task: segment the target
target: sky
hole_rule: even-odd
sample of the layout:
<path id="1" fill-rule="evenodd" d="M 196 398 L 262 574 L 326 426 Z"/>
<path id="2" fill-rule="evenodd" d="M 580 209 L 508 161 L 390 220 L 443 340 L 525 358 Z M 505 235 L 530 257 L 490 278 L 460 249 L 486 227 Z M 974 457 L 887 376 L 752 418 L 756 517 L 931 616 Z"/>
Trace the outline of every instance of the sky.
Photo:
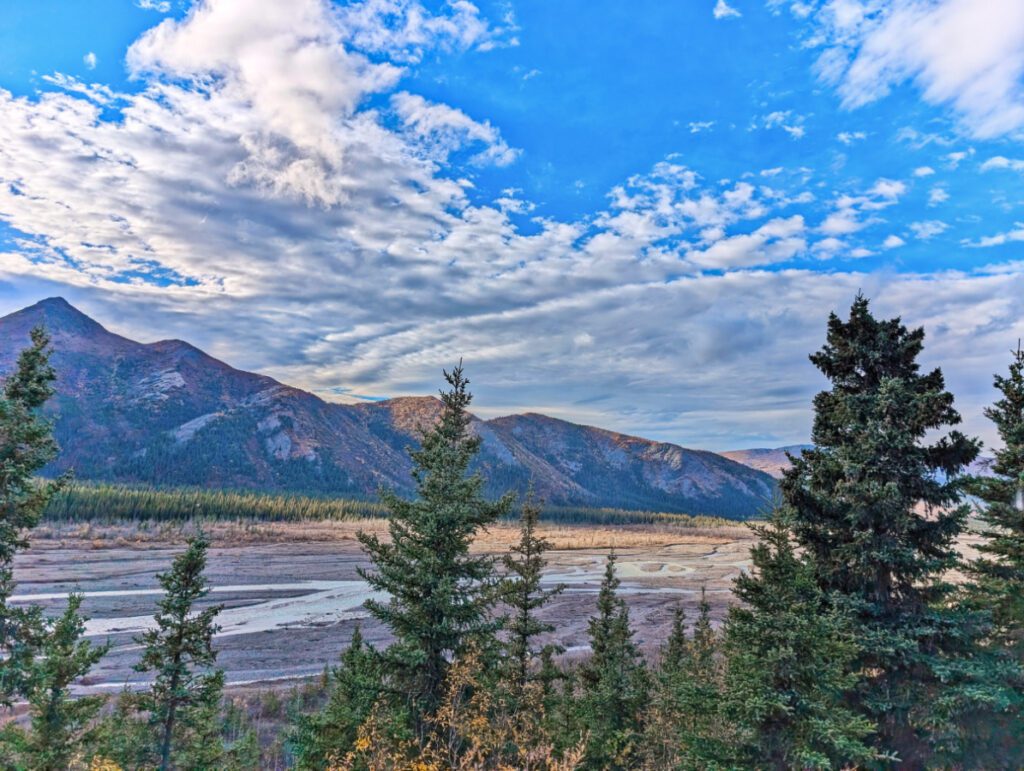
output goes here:
<path id="1" fill-rule="evenodd" d="M 970 433 L 996 439 L 982 412 L 1024 329 L 1024 4 L 1017 0 L 486 0 L 359 0 L 90 0 L 0 0 L 0 314 L 60 294 L 113 331 L 142 341 L 183 338 L 230 363 L 343 402 L 435 392 L 442 369 L 463 357 L 482 417 L 530 410 L 692 447 L 722 450 L 808 441 L 813 394 L 827 385 L 806 357 L 822 345 L 829 312 L 844 313 L 861 290 L 878 313 L 927 330 L 923 366 L 941 366 Z"/>

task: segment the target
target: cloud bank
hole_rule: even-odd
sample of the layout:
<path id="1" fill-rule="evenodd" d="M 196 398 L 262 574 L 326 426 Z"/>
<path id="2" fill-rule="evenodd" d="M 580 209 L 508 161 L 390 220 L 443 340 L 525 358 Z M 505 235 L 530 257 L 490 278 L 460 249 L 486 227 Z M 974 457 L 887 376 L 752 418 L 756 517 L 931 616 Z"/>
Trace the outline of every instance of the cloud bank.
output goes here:
<path id="1" fill-rule="evenodd" d="M 578 219 L 544 217 L 515 189 L 490 202 L 475 194 L 472 169 L 514 167 L 526 150 L 510 145 L 488 118 L 413 93 L 407 75 L 423 57 L 517 45 L 515 19 L 487 20 L 469 1 L 457 0 L 434 12 L 411 0 L 370 0 L 339 7 L 320 0 L 263 3 L 258 14 L 248 0 L 206 0 L 181 19 L 164 18 L 129 47 L 126 63 L 142 88 L 129 94 L 55 73 L 40 94 L 26 98 L 0 90 L 0 218 L 16 232 L 14 246 L 0 256 L 0 279 L 38 295 L 62 292 L 125 335 L 186 337 L 234 363 L 328 395 L 346 389 L 373 396 L 432 392 L 440 367 L 465 356 L 485 415 L 527 408 L 691 445 L 716 447 L 806 440 L 810 428 L 809 397 L 821 385 L 805 356 L 821 344 L 827 312 L 847 305 L 859 289 L 877 298 L 881 313 L 899 313 L 930 328 L 929 356 L 945 364 L 971 411 L 990 397 L 976 373 L 1002 369 L 1000 354 L 1024 329 L 1019 307 L 1024 276 L 1002 270 L 868 273 L 855 260 L 914 239 L 933 239 L 949 227 L 937 213 L 896 234 L 886 219 L 912 192 L 913 179 L 870 178 L 833 190 L 807 169 L 775 167 L 734 179 L 712 178 L 673 156 L 611 188 L 604 207 Z M 1014 110 L 982 110 L 968 92 L 1015 96 L 1002 69 L 985 78 L 973 59 L 955 90 L 931 48 L 886 65 L 892 14 L 870 14 L 833 1 L 820 9 L 822 70 L 851 106 L 881 97 L 899 72 L 924 84 L 926 98 L 951 101 L 977 133 L 1015 130 Z M 756 127 L 804 138 L 805 116 L 781 109 L 756 118 Z M 909 4 L 916 24 L 953 24 Z M 991 159 L 986 170 L 1013 170 L 1015 161 Z M 843 67 L 827 68 L 830 51 L 844 52 Z M 864 133 L 849 132 L 840 144 L 864 143 Z M 1017 240 L 1012 231 L 990 239 Z"/>

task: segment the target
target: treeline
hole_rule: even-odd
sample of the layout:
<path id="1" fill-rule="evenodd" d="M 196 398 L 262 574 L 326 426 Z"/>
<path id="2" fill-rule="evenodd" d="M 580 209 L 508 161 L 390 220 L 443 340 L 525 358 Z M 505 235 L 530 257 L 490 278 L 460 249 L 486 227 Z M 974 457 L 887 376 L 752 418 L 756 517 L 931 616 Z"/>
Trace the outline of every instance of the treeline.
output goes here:
<path id="1" fill-rule="evenodd" d="M 56 492 L 50 499 L 43 516 L 46 520 L 58 522 L 77 522 L 227 520 L 250 519 L 266 521 L 347 520 L 384 517 L 387 511 L 380 503 L 365 500 L 235 491 L 208 490 L 192 488 L 157 488 L 126 485 L 68 484 Z"/>
<path id="2" fill-rule="evenodd" d="M 540 511 L 530 500 L 520 509 L 521 539 L 501 560 L 469 549 L 478 532 L 513 512 L 513 495 L 487 498 L 482 477 L 470 471 L 481 441 L 468 432 L 470 396 L 461 366 L 448 374 L 442 418 L 411 454 L 416 492 L 412 498 L 384 493 L 390 538 L 359 534 L 371 565 L 360 574 L 384 599 L 366 602 L 368 613 L 392 633 L 388 648 L 369 646 L 357 629 L 347 650 L 325 680 L 322 707 L 293 715 L 286 739 L 291 762 L 300 769 L 537 769 L 683 769 L 896 768 L 1012 769 L 1024 767 L 1024 353 L 1018 348 L 1007 375 L 995 378 L 999 398 L 987 412 L 1003 441 L 989 478 L 964 478 L 981 445 L 953 428 L 960 420 L 940 371 L 920 372 L 923 331 L 872 316 L 866 299 L 858 296 L 847 320 L 830 317 L 826 345 L 810 358 L 831 383 L 814 401 L 813 446 L 785 474 L 777 507 L 755 529 L 752 568 L 734 581 L 735 604 L 717 631 L 705 600 L 691 625 L 679 607 L 656 662 L 641 656 L 611 554 L 588 627 L 589 655 L 576 664 L 564 660 L 540 612 L 562 589 L 541 584 L 548 545 L 536 530 Z M 193 603 L 204 596 L 205 540 L 195 538 L 160 581 L 165 591 L 152 629 L 142 636 L 140 668 L 155 675 L 150 690 L 120 699 L 112 715 L 100 717 L 98 700 L 71 700 L 68 690 L 104 653 L 83 641 L 76 598 L 55 622 L 5 603 L 12 589 L 10 561 L 58 483 L 36 484 L 30 476 L 56 452 L 38 409 L 49 392 L 45 337 L 39 331 L 0 401 L 0 430 L 7 459 L 0 494 L 12 525 L 0 532 L 1 698 L 26 698 L 31 708 L 28 727 L 10 725 L 0 736 L 0 754 L 11 768 L 198 769 L 254 767 L 257 749 L 249 729 L 220 704 L 224 677 L 215 663 L 216 606 L 196 613 Z M 966 493 L 983 502 L 980 558 L 967 561 L 954 548 L 969 514 Z M 959 585 L 948 580 L 953 570 L 967 576 Z"/>
<path id="3" fill-rule="evenodd" d="M 158 488 L 128 485 L 69 483 L 59 487 L 50 497 L 43 514 L 44 520 L 61 523 L 96 522 L 162 522 L 218 520 L 299 521 L 340 521 L 388 517 L 388 508 L 379 502 L 367 500 L 192 488 Z M 544 521 L 568 524 L 651 525 L 669 525 L 679 527 L 712 527 L 735 526 L 736 522 L 716 517 L 606 508 L 544 507 L 540 516 Z"/>

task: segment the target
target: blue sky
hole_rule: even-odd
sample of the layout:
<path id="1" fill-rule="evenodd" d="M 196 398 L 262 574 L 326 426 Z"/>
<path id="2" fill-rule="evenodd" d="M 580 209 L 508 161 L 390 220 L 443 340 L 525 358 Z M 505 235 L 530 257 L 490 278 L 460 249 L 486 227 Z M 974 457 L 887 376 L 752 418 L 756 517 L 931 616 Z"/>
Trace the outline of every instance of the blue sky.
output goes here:
<path id="1" fill-rule="evenodd" d="M 821 344 L 827 312 L 845 308 L 859 288 L 874 298 L 880 313 L 900 314 L 929 331 L 928 362 L 944 366 L 971 431 L 992 438 L 980 409 L 992 396 L 991 379 L 1024 329 L 1024 11 L 1016 0 L 752 0 L 492 2 L 392 0 L 271 2 L 112 0 L 77 3 L 38 1 L 0 6 L 0 312 L 60 293 L 112 328 L 142 340 L 183 336 L 235 364 L 335 398 L 374 398 L 433 390 L 440 367 L 465 356 L 484 415 L 531 410 L 709 449 L 806 441 L 810 398 L 822 384 L 805 356 Z"/>

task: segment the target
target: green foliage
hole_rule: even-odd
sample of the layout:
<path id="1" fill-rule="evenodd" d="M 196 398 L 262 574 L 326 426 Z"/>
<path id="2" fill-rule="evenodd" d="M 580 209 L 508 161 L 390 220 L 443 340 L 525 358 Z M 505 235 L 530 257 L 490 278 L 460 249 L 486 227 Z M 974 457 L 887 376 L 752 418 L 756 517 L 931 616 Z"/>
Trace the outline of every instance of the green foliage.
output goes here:
<path id="1" fill-rule="evenodd" d="M 45 520 L 55 522 L 173 522 L 193 520 L 232 520 L 249 519 L 278 522 L 347 520 L 382 517 L 387 513 L 382 504 L 356 499 L 342 499 L 224 490 L 205 490 L 193 488 L 155 488 L 113 485 L 72 484 L 65 487 L 52 497 L 45 511 Z"/>
<path id="2" fill-rule="evenodd" d="M 342 655 L 339 665 L 330 672 L 327 685 L 327 701 L 322 709 L 310 715 L 296 715 L 289 737 L 289 743 L 297 768 L 314 770 L 328 767 L 332 761 L 337 762 L 353 750 L 359 728 L 369 716 L 383 689 L 379 655 L 365 643 L 357 626 L 348 649 Z"/>
<path id="3" fill-rule="evenodd" d="M 540 510 L 529 497 L 522 507 L 520 540 L 502 560 L 508 575 L 502 587 L 502 598 L 511 612 L 506 622 L 508 667 L 510 671 L 509 684 L 514 695 L 521 695 L 533 677 L 532 670 L 535 657 L 541 653 L 533 647 L 533 639 L 539 635 L 554 631 L 554 626 L 540 621 L 536 613 L 565 589 L 561 584 L 548 590 L 541 587 L 541 580 L 546 561 L 544 555 L 551 543 L 536 534 Z M 547 645 L 549 662 L 554 649 Z M 542 674 L 548 680 L 550 675 L 549 669 Z"/>
<path id="4" fill-rule="evenodd" d="M 72 698 L 69 686 L 88 673 L 91 668 L 108 651 L 108 646 L 94 646 L 82 638 L 85 620 L 79 614 L 82 595 L 72 594 L 64 613 L 49 626 L 40 645 L 38 657 L 33 663 L 27 696 L 30 712 L 30 730 L 25 731 L 10 723 L 0 735 L 0 751 L 15 759 L 13 767 L 43 771 L 63 771 L 71 766 L 73 760 L 81 759 L 85 747 L 91 739 L 91 723 L 104 702 L 104 697 L 93 696 Z"/>
<path id="5" fill-rule="evenodd" d="M 161 771 L 171 767 L 172 751 L 191 753 L 200 749 L 208 754 L 210 719 L 219 704 L 223 687 L 223 671 L 210 671 L 215 663 L 216 654 L 212 647 L 212 640 L 218 628 L 214 621 L 222 606 L 214 606 L 195 612 L 194 605 L 208 594 L 209 587 L 204 576 L 208 540 L 201 534 L 189 540 L 186 550 L 176 557 L 169 571 L 157 577 L 165 593 L 158 602 L 154 628 L 146 631 L 136 641 L 145 648 L 136 670 L 155 673 L 155 682 L 139 700 L 140 707 L 148 713 L 150 725 L 154 733 L 154 749 Z"/>
<path id="6" fill-rule="evenodd" d="M 338 498 L 282 493 L 268 493 L 238 490 L 161 487 L 82 483 L 62 485 L 52 496 L 44 512 L 44 520 L 57 523 L 95 522 L 108 523 L 135 522 L 176 522 L 196 520 L 249 520 L 281 522 L 308 521 L 342 521 L 369 518 L 385 518 L 389 513 L 387 507 L 379 502 L 357 498 Z M 541 509 L 540 521 L 570 525 L 649 525 L 685 528 L 714 528 L 735 526 L 735 521 L 708 516 L 607 508 L 549 507 Z M 503 514 L 503 519 L 510 519 L 513 514 Z"/>
<path id="7" fill-rule="evenodd" d="M 989 643 L 994 653 L 1006 653 L 1013 667 L 1006 680 L 1014 687 L 1014 699 L 1007 709 L 994 708 L 979 714 L 971 728 L 971 762 L 992 767 L 999 763 L 1015 767 L 1024 766 L 1024 671 L 1024 512 L 1024 352 L 1018 343 L 1007 376 L 995 376 L 995 386 L 1002 396 L 984 413 L 994 423 L 1003 445 L 996 453 L 991 469 L 993 476 L 972 478 L 966 486 L 982 503 L 978 516 L 983 524 L 983 541 L 977 546 L 981 556 L 969 565 L 968 601 L 973 605 L 992 613 L 993 629 Z"/>
<path id="8" fill-rule="evenodd" d="M 723 690 L 719 639 L 711 624 L 710 606 L 702 589 L 697 618 L 690 636 L 686 635 L 685 616 L 681 607 L 676 607 L 670 634 L 661 652 L 660 665 L 655 674 L 652 697 L 645 734 L 645 753 L 650 767 L 697 769 L 734 767 L 738 753 L 735 747 L 736 741 L 722 708 Z"/>
<path id="9" fill-rule="evenodd" d="M 491 646 L 496 625 L 490 614 L 497 598 L 497 581 L 491 557 L 469 555 L 469 546 L 476 533 L 509 511 L 512 501 L 508 495 L 493 503 L 482 496 L 483 478 L 467 471 L 479 450 L 480 438 L 469 433 L 470 416 L 467 410 L 471 399 L 461 365 L 445 375 L 451 389 L 442 393 L 443 411 L 440 422 L 423 433 L 420 447 L 409 451 L 414 465 L 415 499 L 407 500 L 388 490 L 380 496 L 391 512 L 389 523 L 390 543 L 363 532 L 359 537 L 374 567 L 360 572 L 372 588 L 389 593 L 389 601 L 367 601 L 368 612 L 391 629 L 396 641 L 381 655 L 388 688 L 401 695 L 413 717 L 414 729 L 422 743 L 427 737 L 426 716 L 432 714 L 442 701 L 445 678 L 451 661 L 473 644 L 484 650 Z"/>
<path id="10" fill-rule="evenodd" d="M 873 731 L 872 723 L 845 705 L 845 697 L 859 682 L 853 667 L 859 654 L 852 619 L 840 604 L 830 603 L 816 582 L 813 567 L 795 552 L 788 522 L 780 509 L 772 517 L 769 524 L 753 528 L 761 540 L 752 550 L 753 572 L 739 575 L 732 591 L 741 604 L 731 607 L 724 633 L 726 669 L 722 712 L 736 729 L 735 755 L 746 765 L 767 768 L 833 768 L 877 759 L 865 741 Z"/>
<path id="11" fill-rule="evenodd" d="M 995 385 L 1002 397 L 984 413 L 993 421 L 1004 446 L 995 452 L 995 460 L 991 468 L 994 476 L 973 478 L 968 489 L 985 504 L 977 514 L 985 527 L 983 534 L 985 538 L 978 548 L 982 556 L 970 566 L 975 599 L 993 613 L 994 633 L 1002 643 L 1013 649 L 1019 659 L 1024 659 L 1024 350 L 1017 348 L 1008 376 L 996 376 Z"/>
<path id="12" fill-rule="evenodd" d="M 92 745 L 94 757 L 104 758 L 116 763 L 124 769 L 152 768 L 153 749 L 152 731 L 146 720 L 141 717 L 137 711 L 140 695 L 124 689 L 115 700 L 113 710 L 99 721 L 95 728 Z"/>
<path id="13" fill-rule="evenodd" d="M 853 608 L 861 653 L 857 665 L 865 674 L 855 700 L 865 716 L 878 724 L 877 747 L 918 763 L 932 762 L 957 748 L 956 717 L 980 701 L 1001 700 L 999 673 L 978 655 L 978 639 L 987 632 L 986 617 L 951 605 L 953 587 L 942 577 L 959 564 L 953 541 L 962 530 L 968 507 L 961 505 L 957 475 L 978 454 L 978 442 L 953 430 L 925 444 L 925 440 L 960 421 L 939 369 L 921 375 L 917 359 L 922 349 L 923 330 L 909 330 L 897 319 L 878 321 L 871 315 L 866 298 L 857 296 L 847 321 L 830 316 L 826 346 L 810 359 L 831 382 L 832 388 L 815 396 L 814 449 L 804 452 L 783 477 L 782 488 L 796 540 L 811 560 L 819 587 L 829 596 L 837 595 Z"/>
<path id="14" fill-rule="evenodd" d="M 65 481 L 38 482 L 35 475 L 56 456 L 58 447 L 53 438 L 51 423 L 41 415 L 41 408 L 53 394 L 54 371 L 50 364 L 49 338 L 41 327 L 31 331 L 31 345 L 20 354 L 15 371 L 6 378 L 0 400 L 0 706 L 8 706 L 16 695 L 25 695 L 35 649 L 42 643 L 45 627 L 40 610 L 36 607 L 20 608 L 9 605 L 8 600 L 14 590 L 13 559 L 16 551 L 27 547 L 26 532 L 37 523 L 49 499 Z"/>
<path id="15" fill-rule="evenodd" d="M 598 594 L 597 613 L 589 622 L 588 631 L 592 655 L 579 669 L 579 691 L 576 723 L 589 731 L 584 766 L 595 769 L 632 768 L 641 754 L 640 740 L 643 727 L 642 717 L 649 693 L 649 679 L 644 661 L 633 640 L 634 632 L 630 626 L 628 608 L 617 592 L 620 582 L 615 573 L 615 556 L 613 552 L 608 555 L 605 574 Z"/>

